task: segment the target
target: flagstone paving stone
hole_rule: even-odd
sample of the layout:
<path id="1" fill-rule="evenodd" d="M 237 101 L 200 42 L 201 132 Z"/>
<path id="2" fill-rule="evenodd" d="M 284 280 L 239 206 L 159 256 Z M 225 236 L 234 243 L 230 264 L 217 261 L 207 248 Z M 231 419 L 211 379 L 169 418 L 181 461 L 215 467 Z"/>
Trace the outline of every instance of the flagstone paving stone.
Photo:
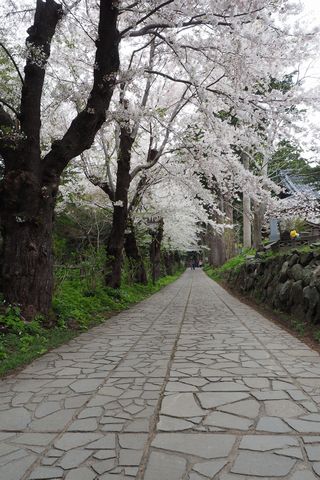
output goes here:
<path id="1" fill-rule="evenodd" d="M 133 480 L 259 480 L 263 479 L 312 480 L 320 477 L 320 355 L 226 292 L 200 270 L 186 272 L 180 279 L 148 299 L 36 360 L 20 372 L 3 380 L 0 385 L 0 480 Z"/>

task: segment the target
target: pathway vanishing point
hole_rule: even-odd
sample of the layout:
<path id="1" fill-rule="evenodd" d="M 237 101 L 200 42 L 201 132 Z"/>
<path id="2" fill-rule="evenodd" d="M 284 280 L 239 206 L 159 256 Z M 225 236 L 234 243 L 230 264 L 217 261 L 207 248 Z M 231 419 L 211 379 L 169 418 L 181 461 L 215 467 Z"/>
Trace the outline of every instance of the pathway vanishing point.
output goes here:
<path id="1" fill-rule="evenodd" d="M 203 480 L 207 479 L 234 480 L 274 479 L 311 480 L 320 478 L 320 356 L 304 344 L 228 294 L 201 271 L 188 271 L 176 282 L 148 299 L 35 361 L 22 371 L 3 380 L 0 387 L 0 480 L 41 480 L 46 479 L 87 480 Z"/>

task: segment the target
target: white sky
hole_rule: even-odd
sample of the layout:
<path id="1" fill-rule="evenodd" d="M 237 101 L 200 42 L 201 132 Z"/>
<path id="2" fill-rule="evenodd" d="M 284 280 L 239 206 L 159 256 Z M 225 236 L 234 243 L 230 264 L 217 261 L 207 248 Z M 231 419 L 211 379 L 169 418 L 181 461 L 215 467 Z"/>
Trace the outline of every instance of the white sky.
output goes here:
<path id="1" fill-rule="evenodd" d="M 307 116 L 307 121 L 310 125 L 309 132 L 304 132 L 301 139 L 305 145 L 310 145 L 309 148 L 305 146 L 304 151 L 304 157 L 309 159 L 313 164 L 320 162 L 320 112 L 309 108 Z M 313 28 L 319 28 L 319 36 L 320 34 L 320 0 L 299 0 L 303 7 L 303 12 L 301 15 L 301 26 L 305 26 L 306 31 L 310 30 Z M 301 65 L 301 75 L 306 76 L 304 84 L 308 88 L 320 88 L 320 38 L 319 40 L 319 54 L 315 57 L 311 63 L 309 62 L 304 65 Z M 312 146 L 317 149 L 312 151 Z"/>

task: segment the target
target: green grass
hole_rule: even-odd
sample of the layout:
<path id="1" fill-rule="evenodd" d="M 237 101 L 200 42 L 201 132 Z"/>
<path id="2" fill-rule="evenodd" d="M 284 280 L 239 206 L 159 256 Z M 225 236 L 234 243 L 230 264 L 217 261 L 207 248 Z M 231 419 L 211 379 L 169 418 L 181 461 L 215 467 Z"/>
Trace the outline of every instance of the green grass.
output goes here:
<path id="1" fill-rule="evenodd" d="M 231 270 L 235 270 L 240 269 L 241 266 L 247 262 L 247 256 L 253 255 L 257 254 L 255 249 L 249 249 L 236 256 L 230 259 L 220 267 L 216 268 L 209 266 L 204 267 L 204 271 L 206 272 L 208 276 L 214 280 L 218 281 L 223 279 L 224 274 Z M 308 245 L 305 245 L 286 250 L 283 250 L 276 252 L 270 250 L 263 253 L 259 253 L 259 261 L 266 262 L 271 259 L 287 255 L 290 255 L 291 251 L 297 251 L 301 253 L 317 252 L 320 250 L 317 248 L 313 248 Z"/>
<path id="2" fill-rule="evenodd" d="M 113 313 L 123 310 L 155 293 L 178 278 L 182 272 L 180 271 L 174 275 L 161 278 L 156 284 L 141 285 L 137 284 L 125 285 L 117 290 L 97 286 L 93 291 L 88 291 L 87 286 L 77 278 L 62 282 L 53 300 L 53 309 L 56 315 L 57 323 L 53 328 L 46 328 L 44 319 L 39 318 L 27 324 L 19 316 L 19 309 L 11 307 L 0 315 L 0 371 L 0 377 L 26 364 L 50 350 L 68 341 L 86 330 L 107 320 Z"/>
<path id="3" fill-rule="evenodd" d="M 204 267 L 204 270 L 208 276 L 214 280 L 220 280 L 223 278 L 223 274 L 231 270 L 236 269 L 242 266 L 246 261 L 248 256 L 255 255 L 256 251 L 253 249 L 247 249 L 242 253 L 230 259 L 220 267 L 216 268 L 209 266 Z"/>

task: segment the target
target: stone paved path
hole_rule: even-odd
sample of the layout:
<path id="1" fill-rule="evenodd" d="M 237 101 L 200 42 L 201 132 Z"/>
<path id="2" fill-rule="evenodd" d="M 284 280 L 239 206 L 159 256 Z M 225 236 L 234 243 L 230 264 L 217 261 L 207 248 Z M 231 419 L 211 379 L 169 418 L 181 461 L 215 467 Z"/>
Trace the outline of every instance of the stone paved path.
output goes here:
<path id="1" fill-rule="evenodd" d="M 188 271 L 176 282 L 147 300 L 37 360 L 17 375 L 5 379 L 0 385 L 0 480 L 15 480 L 66 479 L 71 480 L 194 480 L 217 479 L 222 480 L 273 479 L 308 480 L 320 478 L 320 355 L 230 295 L 199 271 Z"/>

